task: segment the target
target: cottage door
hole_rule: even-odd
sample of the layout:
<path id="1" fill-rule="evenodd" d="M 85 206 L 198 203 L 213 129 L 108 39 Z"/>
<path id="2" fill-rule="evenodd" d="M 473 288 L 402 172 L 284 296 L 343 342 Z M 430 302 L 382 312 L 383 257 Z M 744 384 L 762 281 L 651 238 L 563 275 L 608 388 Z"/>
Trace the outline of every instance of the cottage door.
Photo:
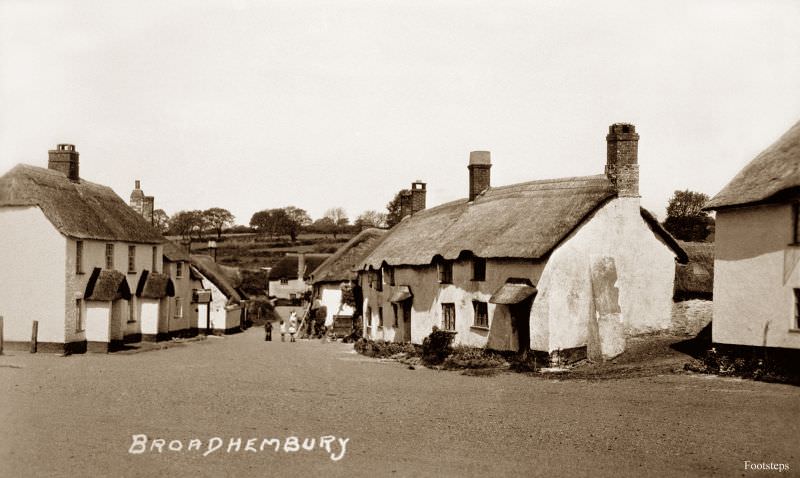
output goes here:
<path id="1" fill-rule="evenodd" d="M 513 327 L 517 333 L 517 352 L 526 353 L 530 348 L 530 313 L 533 299 L 532 297 L 510 306 Z"/>
<path id="2" fill-rule="evenodd" d="M 197 327 L 199 332 L 205 332 L 209 327 L 209 303 L 201 303 L 197 305 Z"/>
<path id="3" fill-rule="evenodd" d="M 411 314 L 412 304 L 410 298 L 402 302 L 403 329 L 403 342 L 411 342 Z"/>

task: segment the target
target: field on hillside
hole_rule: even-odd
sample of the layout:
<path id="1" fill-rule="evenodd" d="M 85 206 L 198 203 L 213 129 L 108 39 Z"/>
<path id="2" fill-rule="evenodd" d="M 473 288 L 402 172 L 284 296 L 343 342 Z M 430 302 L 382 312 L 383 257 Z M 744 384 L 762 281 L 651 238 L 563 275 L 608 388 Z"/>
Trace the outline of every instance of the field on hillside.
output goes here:
<path id="1" fill-rule="evenodd" d="M 251 295 L 261 295 L 266 284 L 266 276 L 263 267 L 272 267 L 284 256 L 288 253 L 298 252 L 315 253 L 333 253 L 353 236 L 346 234 L 337 234 L 335 240 L 331 234 L 300 234 L 295 242 L 291 242 L 287 236 L 275 238 L 254 233 L 239 233 L 235 234 L 223 234 L 219 240 L 215 235 L 204 236 L 202 240 L 194 239 L 191 244 L 191 254 L 214 254 L 208 247 L 208 240 L 215 240 L 217 244 L 217 262 L 221 264 L 241 268 L 244 290 Z M 180 237 L 170 236 L 169 239 L 177 243 L 187 244 Z"/>

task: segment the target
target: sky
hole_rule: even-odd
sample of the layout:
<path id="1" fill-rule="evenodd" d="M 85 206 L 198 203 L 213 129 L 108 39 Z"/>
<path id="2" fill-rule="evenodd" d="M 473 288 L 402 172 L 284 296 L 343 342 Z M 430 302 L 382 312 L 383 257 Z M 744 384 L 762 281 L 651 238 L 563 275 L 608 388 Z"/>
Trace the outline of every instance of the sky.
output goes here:
<path id="1" fill-rule="evenodd" d="M 715 195 L 742 167 L 800 119 L 800 1 L 744 1 L 420 1 L 218 1 L 0 0 L 0 175 L 19 162 L 47 167 L 47 151 L 59 143 L 75 144 L 80 156 L 82 178 L 111 187 L 127 201 L 136 178 L 167 214 L 190 209 L 227 208 L 245 225 L 255 211 L 291 205 L 305 209 L 315 220 L 331 207 L 344 207 L 351 219 L 368 209 L 383 210 L 396 192 L 418 179 L 427 183 L 427 207 L 467 196 L 469 151 L 492 151 L 492 186 L 604 172 L 605 136 L 612 122 L 634 122 L 638 133 L 642 204 L 663 218 L 672 191 L 689 189 Z"/>

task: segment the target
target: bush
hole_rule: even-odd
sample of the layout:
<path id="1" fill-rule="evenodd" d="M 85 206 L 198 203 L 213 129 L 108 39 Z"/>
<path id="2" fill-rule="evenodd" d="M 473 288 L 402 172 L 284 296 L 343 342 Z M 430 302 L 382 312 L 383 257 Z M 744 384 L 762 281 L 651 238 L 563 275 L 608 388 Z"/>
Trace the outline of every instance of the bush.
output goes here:
<path id="1" fill-rule="evenodd" d="M 359 338 L 354 345 L 354 349 L 363 355 L 378 358 L 389 358 L 400 354 L 404 354 L 408 356 L 417 356 L 419 354 L 415 346 L 409 343 L 386 342 L 382 341 L 374 341 L 362 338 Z"/>
<path id="2" fill-rule="evenodd" d="M 422 349 L 422 359 L 424 363 L 436 365 L 443 363 L 446 358 L 451 354 L 453 350 L 451 345 L 454 339 L 456 332 L 452 331 L 441 330 L 434 326 L 430 335 L 423 340 Z"/>
<path id="3" fill-rule="evenodd" d="M 445 359 L 443 364 L 445 369 L 467 369 L 496 368 L 504 366 L 507 364 L 506 360 L 499 354 L 481 348 L 462 346 L 457 346 L 452 349 L 452 354 Z"/>

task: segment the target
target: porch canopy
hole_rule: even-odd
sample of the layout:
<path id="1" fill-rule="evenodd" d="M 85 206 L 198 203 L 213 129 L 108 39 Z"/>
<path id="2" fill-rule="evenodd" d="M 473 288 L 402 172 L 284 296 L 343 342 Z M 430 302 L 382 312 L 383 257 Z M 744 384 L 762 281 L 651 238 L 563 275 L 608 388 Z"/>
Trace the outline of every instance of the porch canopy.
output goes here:
<path id="1" fill-rule="evenodd" d="M 395 291 L 390 298 L 390 302 L 394 303 L 401 302 L 408 299 L 414 297 L 410 290 L 409 286 L 398 286 Z"/>
<path id="2" fill-rule="evenodd" d="M 491 303 L 505 305 L 510 305 L 519 303 L 537 293 L 536 287 L 523 283 L 506 283 L 493 293 L 489 301 Z"/>
<path id="3" fill-rule="evenodd" d="M 125 275 L 118 271 L 112 270 L 103 270 L 95 267 L 88 281 L 84 294 L 84 300 L 99 301 L 112 301 L 120 299 L 130 300 L 132 295 L 127 281 Z"/>
<path id="4" fill-rule="evenodd" d="M 175 294 L 174 285 L 170 277 L 165 274 L 150 272 L 145 269 L 142 273 L 136 289 L 136 296 L 141 298 L 154 299 L 160 299 L 166 297 L 174 297 Z"/>

